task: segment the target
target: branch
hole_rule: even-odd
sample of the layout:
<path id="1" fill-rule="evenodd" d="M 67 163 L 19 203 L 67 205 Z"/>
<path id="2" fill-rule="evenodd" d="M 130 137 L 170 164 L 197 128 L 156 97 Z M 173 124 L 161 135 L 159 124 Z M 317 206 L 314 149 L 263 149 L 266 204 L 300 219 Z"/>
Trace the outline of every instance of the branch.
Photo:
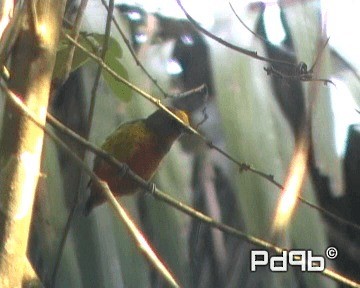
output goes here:
<path id="1" fill-rule="evenodd" d="M 81 1 L 74 23 L 72 31 L 72 35 L 76 42 L 79 36 L 81 26 L 84 13 L 85 10 L 88 2 L 88 0 L 81 0 Z M 74 45 L 73 44 L 69 50 L 66 63 L 65 62 L 64 75 L 62 81 L 64 82 L 68 79 L 72 64 L 76 46 Z"/>
<path id="2" fill-rule="evenodd" d="M 276 63 L 286 65 L 292 67 L 294 66 L 294 64 L 290 62 L 266 57 L 258 55 L 259 54 L 255 51 L 248 50 L 235 45 L 228 42 L 219 37 L 218 37 L 199 25 L 196 21 L 185 9 L 182 4 L 180 0 L 176 0 L 177 3 L 187 18 L 195 28 L 207 36 L 219 43 L 233 50 L 241 53 L 251 57 L 258 60 L 267 62 L 272 63 Z"/>
<path id="3" fill-rule="evenodd" d="M 252 30 L 240 17 L 235 10 L 230 1 L 229 4 L 229 5 L 232 11 L 236 17 L 239 21 L 245 28 L 247 30 L 255 37 L 266 43 L 273 44 L 270 41 L 258 34 L 253 31 Z"/>
<path id="4" fill-rule="evenodd" d="M 182 4 L 180 0 L 176 0 L 179 6 L 185 14 L 187 18 L 191 23 L 194 27 L 207 36 L 221 44 L 231 49 L 251 57 L 258 60 L 270 63 L 286 65 L 292 67 L 296 68 L 305 66 L 301 66 L 306 63 L 301 62 L 297 65 L 291 62 L 266 57 L 258 55 L 256 51 L 251 51 L 232 44 L 213 34 L 209 31 L 199 25 L 194 18 L 192 18 L 190 14 L 186 11 Z M 331 80 L 319 78 L 320 79 L 312 79 L 312 70 L 314 66 L 317 62 L 318 56 L 309 72 L 307 70 L 297 77 L 298 80 L 303 81 L 324 82 L 322 83 L 326 84 L 330 83 L 334 85 L 334 84 Z M 239 20 L 245 27 L 248 30 L 257 37 L 265 40 L 260 36 L 253 32 L 240 18 L 236 13 L 230 4 L 231 7 Z M 293 78 L 293 74 L 291 76 L 287 78 Z"/>
<path id="5" fill-rule="evenodd" d="M 285 74 L 279 71 L 272 66 L 268 67 L 264 67 L 264 69 L 267 73 L 267 75 L 272 75 L 278 78 L 283 79 L 292 79 L 301 81 L 306 82 L 321 82 L 325 85 L 330 84 L 334 85 L 336 87 L 335 83 L 331 80 L 322 78 L 313 78 L 313 76 L 311 70 L 307 70 L 307 67 L 305 63 L 301 62 L 300 62 L 297 69 L 296 68 L 296 73 L 292 74 L 293 75 Z M 305 70 L 300 70 L 303 66 Z"/>
<path id="6" fill-rule="evenodd" d="M 187 132 L 196 136 L 202 141 L 211 149 L 213 149 L 238 166 L 240 172 L 245 171 L 249 171 L 259 176 L 268 181 L 280 189 L 283 189 L 283 185 L 279 182 L 275 180 L 273 175 L 261 171 L 255 168 L 249 164 L 239 161 L 232 156 L 228 153 L 219 147 L 215 145 L 204 136 L 191 126 L 187 125 L 180 119 L 175 115 L 158 99 L 145 92 L 136 86 L 119 75 L 108 66 L 100 58 L 89 51 L 81 45 L 73 40 L 69 35 L 65 34 L 66 38 L 80 49 L 89 55 L 92 59 L 98 63 L 110 74 L 117 80 L 121 82 L 136 92 L 140 94 L 140 95 L 168 113 L 168 115 L 172 117 L 178 121 L 184 128 Z M 326 216 L 338 222 L 354 229 L 360 232 L 360 226 L 349 221 L 323 208 L 316 205 L 298 195 L 297 199 L 312 208 L 315 209 Z"/>
<path id="7" fill-rule="evenodd" d="M 114 16 L 112 16 L 112 20 L 116 28 L 120 34 L 123 40 L 134 60 L 137 66 L 139 66 L 150 80 L 159 90 L 164 96 L 165 98 L 169 96 L 167 92 L 159 85 L 157 80 L 153 77 L 151 75 L 143 65 L 137 56 L 135 52 L 125 34 L 121 28 L 118 22 Z M 102 0 L 101 1 L 105 8 L 109 11 L 109 7 L 106 2 L 107 1 Z"/>
<path id="8" fill-rule="evenodd" d="M 99 64 L 98 67 L 96 74 L 94 83 L 93 88 L 91 91 L 91 96 L 89 112 L 88 119 L 88 124 L 86 133 L 87 139 L 92 125 L 92 124 L 95 105 L 97 95 L 97 91 L 103 67 Z M 101 55 L 100 57 L 102 61 L 104 61 L 108 47 L 109 40 L 111 29 L 111 21 L 113 16 L 114 6 L 114 0 L 110 0 L 110 5 L 108 11 L 105 30 L 105 35 L 102 49 L 101 50 Z"/>

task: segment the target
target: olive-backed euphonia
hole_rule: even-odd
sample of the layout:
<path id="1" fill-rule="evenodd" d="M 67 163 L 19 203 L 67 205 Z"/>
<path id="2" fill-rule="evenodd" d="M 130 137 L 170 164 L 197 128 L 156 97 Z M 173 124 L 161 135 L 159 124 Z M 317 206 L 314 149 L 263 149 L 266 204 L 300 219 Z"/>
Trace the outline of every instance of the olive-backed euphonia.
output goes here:
<path id="1" fill-rule="evenodd" d="M 129 168 L 145 180 L 150 180 L 156 172 L 161 161 L 170 149 L 175 140 L 179 137 L 184 130 L 181 124 L 161 109 L 159 109 L 145 119 L 136 120 L 122 124 L 112 133 L 107 138 L 101 147 L 106 152 L 110 154 L 119 161 L 127 164 Z M 125 175 L 120 175 L 118 169 L 98 156 L 95 158 L 93 171 L 97 176 L 108 184 L 111 191 L 117 196 L 135 193 L 138 189 L 137 183 Z M 89 214 L 93 208 L 105 202 L 106 198 L 96 185 L 90 185 L 90 196 L 87 201 L 85 207 L 85 215 Z M 172 112 L 180 118 L 184 123 L 189 124 L 188 114 L 184 111 L 173 108 L 169 108 Z"/>

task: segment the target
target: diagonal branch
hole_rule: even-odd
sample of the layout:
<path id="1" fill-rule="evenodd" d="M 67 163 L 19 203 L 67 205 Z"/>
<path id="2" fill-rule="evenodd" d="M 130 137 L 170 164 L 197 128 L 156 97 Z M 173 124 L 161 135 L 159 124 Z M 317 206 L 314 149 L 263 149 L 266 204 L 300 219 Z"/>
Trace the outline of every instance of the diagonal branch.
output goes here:
<path id="1" fill-rule="evenodd" d="M 295 78 L 301 81 L 307 82 L 323 82 L 325 85 L 329 83 L 335 85 L 331 80 L 320 78 L 315 80 L 312 75 L 312 70 L 318 60 L 319 54 L 312 67 L 309 71 L 305 63 L 301 62 L 297 65 L 291 62 L 285 61 L 283 60 L 270 58 L 258 55 L 256 51 L 253 51 L 245 49 L 230 43 L 215 35 L 198 24 L 194 18 L 189 14 L 183 6 L 180 0 L 176 0 L 179 6 L 185 14 L 187 18 L 192 24 L 194 27 L 207 36 L 221 44 L 231 49 L 251 57 L 258 60 L 270 63 L 276 64 L 280 64 L 288 66 L 295 68 L 295 71 L 299 70 L 299 68 L 305 67 L 307 69 L 300 73 L 295 75 L 291 75 L 281 74 L 282 78 Z M 245 28 L 251 32 L 256 37 L 266 42 L 268 42 L 267 40 L 253 32 L 240 18 L 236 13 L 230 3 L 231 8 L 238 19 Z M 268 70 L 270 68 L 264 68 L 268 75 L 271 74 L 269 71 L 273 72 L 274 69 Z M 279 76 L 279 73 L 273 74 Z"/>
<path id="2" fill-rule="evenodd" d="M 98 63 L 110 74 L 117 80 L 123 83 L 130 88 L 154 104 L 168 113 L 172 117 L 178 121 L 184 127 L 187 132 L 196 136 L 204 142 L 210 148 L 215 150 L 229 160 L 238 166 L 240 172 L 245 171 L 249 171 L 263 178 L 271 183 L 282 190 L 284 186 L 274 179 L 274 176 L 261 171 L 246 163 L 240 161 L 236 159 L 231 155 L 227 152 L 223 150 L 219 147 L 215 145 L 204 136 L 191 126 L 187 125 L 180 119 L 175 115 L 158 99 L 145 92 L 139 88 L 135 85 L 120 76 L 108 66 L 100 58 L 89 51 L 81 45 L 73 40 L 69 35 L 65 34 L 66 38 L 80 49 L 89 55 L 92 59 Z M 316 205 L 298 195 L 297 199 L 306 205 L 318 211 L 327 217 L 356 230 L 356 231 L 360 231 L 360 226 L 349 221 L 323 208 Z"/>
<path id="3" fill-rule="evenodd" d="M 89 135 L 92 124 L 95 105 L 97 95 L 97 91 L 99 84 L 102 71 L 103 68 L 99 63 L 98 68 L 96 74 L 95 79 L 91 93 L 91 97 L 90 104 L 88 119 L 88 125 L 86 133 L 87 136 L 86 139 Z M 102 61 L 104 61 L 108 47 L 110 34 L 111 30 L 111 21 L 113 16 L 114 6 L 114 0 L 110 0 L 105 29 L 105 35 L 100 57 Z"/>
<path id="4" fill-rule="evenodd" d="M 118 22 L 114 16 L 112 16 L 112 20 L 116 28 L 120 34 L 123 40 L 134 60 L 137 66 L 139 66 L 150 80 L 159 90 L 164 96 L 164 97 L 168 97 L 169 96 L 167 92 L 159 85 L 157 80 L 150 74 L 141 62 L 137 56 L 129 41 L 124 32 L 121 28 Z M 106 2 L 107 1 L 102 0 L 101 1 L 104 6 L 108 11 L 109 13 L 109 7 Z"/>
<path id="5" fill-rule="evenodd" d="M 233 50 L 241 53 L 251 57 L 258 60 L 267 62 L 272 63 L 276 63 L 285 65 L 293 67 L 295 66 L 293 63 L 276 59 L 274 59 L 258 55 L 259 54 L 255 51 L 248 50 L 235 45 L 230 43 L 215 35 L 198 24 L 194 18 L 189 14 L 183 6 L 180 0 L 176 0 L 177 3 L 186 16 L 187 18 L 195 28 L 210 38 L 223 45 Z"/>
<path id="6" fill-rule="evenodd" d="M 73 38 L 77 41 L 77 40 L 79 36 L 81 26 L 84 13 L 85 10 L 88 2 L 88 0 L 81 0 L 80 6 L 79 6 L 78 10 L 73 27 L 72 34 Z M 76 46 L 72 45 L 68 53 L 64 68 L 64 75 L 62 81 L 64 82 L 68 79 L 72 64 Z"/>

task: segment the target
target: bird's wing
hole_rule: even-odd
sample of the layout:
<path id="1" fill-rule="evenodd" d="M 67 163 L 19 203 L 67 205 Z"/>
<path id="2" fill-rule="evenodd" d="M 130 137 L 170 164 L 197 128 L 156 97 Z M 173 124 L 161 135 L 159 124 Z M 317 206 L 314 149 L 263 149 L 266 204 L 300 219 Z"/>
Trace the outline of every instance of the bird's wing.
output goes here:
<path id="1" fill-rule="evenodd" d="M 147 130 L 143 120 L 138 120 L 131 122 L 125 123 L 121 125 L 107 138 L 102 146 L 102 149 L 111 154 L 117 159 L 121 162 L 126 162 L 130 156 L 136 154 L 137 149 L 141 149 L 141 146 L 145 143 L 150 143 L 154 141 L 153 134 Z"/>

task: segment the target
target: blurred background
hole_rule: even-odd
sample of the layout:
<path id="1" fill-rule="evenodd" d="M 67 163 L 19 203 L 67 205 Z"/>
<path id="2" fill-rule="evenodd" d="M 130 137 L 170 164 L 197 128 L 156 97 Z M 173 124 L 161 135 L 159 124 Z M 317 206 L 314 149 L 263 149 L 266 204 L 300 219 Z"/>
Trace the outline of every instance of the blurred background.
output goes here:
<path id="1" fill-rule="evenodd" d="M 119 33 L 113 25 L 111 35 L 120 43 L 119 62 L 123 68 L 123 76 L 145 91 L 164 100 L 166 104 L 190 111 L 193 125 L 202 122 L 206 108 L 207 120 L 198 128 L 208 139 L 237 159 L 274 176 L 277 181 L 284 183 L 309 100 L 315 99 L 312 121 L 312 134 L 307 176 L 301 191 L 303 197 L 355 224 L 360 224 L 360 177 L 359 91 L 360 44 L 356 37 L 359 20 L 360 3 L 356 1 L 285 0 L 281 1 L 232 1 L 233 8 L 250 29 L 264 39 L 257 38 L 240 23 L 227 1 L 183 1 L 184 7 L 200 25 L 226 41 L 269 57 L 294 63 L 305 62 L 309 69 L 319 55 L 313 78 L 330 79 L 335 85 L 320 82 L 301 82 L 298 77 L 281 78 L 269 75 L 263 70 L 270 65 L 234 51 L 210 39 L 194 28 L 174 1 L 130 1 L 116 1 L 115 16 L 141 62 L 168 94 L 176 94 L 206 84 L 208 89 L 207 97 L 166 98 L 136 64 Z M 121 200 L 183 287 L 343 287 L 335 282 L 315 273 L 302 273 L 295 269 L 285 273 L 271 273 L 267 270 L 249 273 L 250 249 L 259 248 L 206 226 L 141 192 Z M 280 190 L 268 181 L 249 172 L 240 172 L 237 166 L 193 136 L 186 135 L 172 148 L 154 179 L 160 189 L 216 219 L 264 240 L 271 241 L 270 228 Z M 163 280 L 148 264 L 124 228 L 106 203 L 98 208 L 86 219 L 78 208 L 67 239 L 55 287 L 167 287 Z M 47 139 L 43 165 L 44 177 L 40 178 L 33 220 L 30 256 L 41 277 L 49 288 L 59 245 L 70 209 L 79 188 L 82 202 L 87 196 L 87 177 L 73 162 L 69 156 Z M 310 249 L 317 255 L 324 255 L 327 246 L 335 246 L 340 253 L 334 261 L 326 260 L 326 266 L 360 282 L 360 231 L 323 216 L 317 211 L 300 203 L 281 240 L 275 244 L 287 248 Z M 115 92 L 102 78 L 89 139 L 98 146 L 121 122 L 146 117 L 157 108 L 135 93 L 123 88 Z M 51 111 L 64 123 L 82 135 L 86 134 L 90 98 L 97 66 L 89 61 L 70 75 L 68 80 L 52 98 Z M 104 33 L 107 13 L 101 1 L 90 0 L 86 9 L 82 31 Z M 71 24 L 74 20 L 80 1 L 68 1 L 66 17 Z M 84 153 L 83 148 L 62 136 L 77 153 Z M 280 64 L 272 66 L 288 75 L 296 75 L 294 71 L 284 71 Z M 89 152 L 84 159 L 92 166 L 93 157 Z M 328 45 L 323 49 L 326 38 L 330 37 Z"/>

